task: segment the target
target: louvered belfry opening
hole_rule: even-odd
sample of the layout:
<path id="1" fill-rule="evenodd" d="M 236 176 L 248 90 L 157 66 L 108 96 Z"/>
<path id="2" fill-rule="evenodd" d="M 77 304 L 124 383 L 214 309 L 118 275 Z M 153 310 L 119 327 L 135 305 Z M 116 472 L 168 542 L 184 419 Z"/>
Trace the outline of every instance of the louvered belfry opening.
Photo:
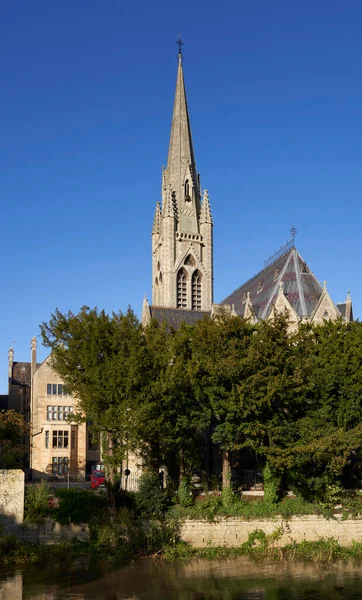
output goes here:
<path id="1" fill-rule="evenodd" d="M 187 309 L 187 275 L 186 270 L 182 268 L 178 273 L 177 278 L 177 308 Z"/>
<path id="2" fill-rule="evenodd" d="M 192 278 L 192 310 L 201 310 L 202 306 L 201 301 L 201 273 L 197 270 L 193 273 Z"/>

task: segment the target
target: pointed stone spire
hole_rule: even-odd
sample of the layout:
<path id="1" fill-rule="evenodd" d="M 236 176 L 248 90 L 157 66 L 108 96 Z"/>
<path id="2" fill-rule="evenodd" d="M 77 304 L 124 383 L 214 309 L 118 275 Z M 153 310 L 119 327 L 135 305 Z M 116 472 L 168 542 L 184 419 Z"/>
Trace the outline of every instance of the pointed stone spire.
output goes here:
<path id="1" fill-rule="evenodd" d="M 151 319 L 151 314 L 147 296 L 145 293 L 144 297 L 142 309 L 142 316 L 141 321 L 143 326 L 144 326 L 148 325 Z"/>
<path id="2" fill-rule="evenodd" d="M 184 188 L 186 168 L 189 168 L 191 181 L 189 182 L 190 190 L 192 184 L 195 194 L 197 213 L 199 209 L 200 193 L 198 183 L 191 130 L 183 72 L 182 59 L 182 52 L 178 53 L 178 66 L 174 104 L 169 145 L 167 167 L 167 180 L 172 189 L 176 194 L 176 198 L 179 208 L 181 200 L 187 193 Z"/>
<path id="3" fill-rule="evenodd" d="M 155 212 L 154 219 L 153 223 L 152 234 L 159 234 L 160 232 L 161 215 L 161 211 L 160 202 L 157 202 Z"/>
<path id="4" fill-rule="evenodd" d="M 352 300 L 350 295 L 350 291 L 348 291 L 347 299 L 346 300 L 346 304 L 345 319 L 348 323 L 349 322 L 353 320 L 352 303 Z"/>
<path id="5" fill-rule="evenodd" d="M 203 223 L 209 223 L 212 225 L 213 223 L 211 209 L 208 194 L 208 190 L 205 189 L 204 191 L 202 204 L 201 207 L 200 220 L 200 224 Z"/>

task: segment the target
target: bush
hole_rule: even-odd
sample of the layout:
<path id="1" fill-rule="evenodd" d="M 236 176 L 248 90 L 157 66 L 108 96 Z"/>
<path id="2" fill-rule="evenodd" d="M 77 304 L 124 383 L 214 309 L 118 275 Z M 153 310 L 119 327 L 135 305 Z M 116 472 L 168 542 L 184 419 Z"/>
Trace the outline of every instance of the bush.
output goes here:
<path id="1" fill-rule="evenodd" d="M 236 498 L 233 491 L 231 487 L 227 487 L 222 489 L 222 506 L 227 510 L 232 508 L 235 502 Z"/>
<path id="2" fill-rule="evenodd" d="M 50 490 L 49 485 L 46 481 L 42 481 L 41 483 L 33 485 L 27 486 L 25 490 L 25 519 L 33 522 L 46 517 L 50 515 L 49 500 Z"/>
<path id="3" fill-rule="evenodd" d="M 279 497 L 280 478 L 270 466 L 267 462 L 263 470 L 264 488 L 264 501 L 269 504 L 274 504 L 278 501 Z"/>
<path id="4" fill-rule="evenodd" d="M 92 519 L 101 515 L 107 509 L 107 499 L 105 494 L 101 494 L 91 491 L 84 490 L 77 488 L 70 489 L 57 489 L 56 494 L 59 499 L 59 506 L 53 511 L 52 515 L 56 521 L 63 525 L 74 523 L 88 522 Z"/>
<path id="5" fill-rule="evenodd" d="M 193 503 L 193 499 L 189 484 L 186 478 L 182 478 L 178 491 L 178 496 L 179 504 L 183 507 L 187 507 L 192 505 Z"/>
<path id="6" fill-rule="evenodd" d="M 139 482 L 139 491 L 135 494 L 136 506 L 141 516 L 147 519 L 163 519 L 167 506 L 167 499 L 160 486 L 160 481 L 157 473 L 146 471 L 141 476 Z"/>

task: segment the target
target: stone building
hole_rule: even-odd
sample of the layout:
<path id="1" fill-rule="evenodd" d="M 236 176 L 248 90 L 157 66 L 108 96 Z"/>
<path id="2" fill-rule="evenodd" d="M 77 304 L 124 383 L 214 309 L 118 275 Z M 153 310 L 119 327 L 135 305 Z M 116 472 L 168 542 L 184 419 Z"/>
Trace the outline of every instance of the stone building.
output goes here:
<path id="1" fill-rule="evenodd" d="M 68 393 L 61 378 L 51 366 L 49 357 L 41 363 L 36 363 L 36 337 L 31 341 L 31 362 L 14 362 L 14 349 L 9 349 L 9 407 L 23 414 L 32 427 L 31 441 L 29 439 L 29 455 L 25 465 L 28 478 L 39 479 L 54 477 L 68 477 L 83 479 L 100 461 L 99 447 L 94 444 L 89 427 L 85 424 L 73 424 L 66 419 L 76 408 L 76 399 Z"/>
<path id="2" fill-rule="evenodd" d="M 182 54 L 180 50 L 178 57 L 178 67 L 167 164 L 162 174 L 161 204 L 157 202 L 152 229 L 152 305 L 145 296 L 142 311 L 142 323 L 147 324 L 153 317 L 160 322 L 165 321 L 175 329 L 183 322 L 193 324 L 205 316 L 217 313 L 221 305 L 232 314 L 237 314 L 256 322 L 262 319 L 272 319 L 275 311 L 288 311 L 291 331 L 302 321 L 317 323 L 341 317 L 347 321 L 353 320 L 352 303 L 349 293 L 345 302 L 336 305 L 329 295 L 325 281 L 322 286 L 295 247 L 296 230 L 292 229 L 292 239 L 268 260 L 261 271 L 230 294 L 219 305 L 213 304 L 213 222 L 207 189 L 201 197 L 200 176 L 196 167 L 183 73 Z"/>

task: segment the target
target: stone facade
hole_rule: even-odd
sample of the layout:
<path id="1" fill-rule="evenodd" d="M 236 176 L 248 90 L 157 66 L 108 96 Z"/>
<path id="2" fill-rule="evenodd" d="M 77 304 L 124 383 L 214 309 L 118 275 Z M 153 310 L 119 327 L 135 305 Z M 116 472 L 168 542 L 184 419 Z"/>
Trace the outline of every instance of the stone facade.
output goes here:
<path id="1" fill-rule="evenodd" d="M 85 478 L 88 462 L 94 465 L 99 461 L 99 452 L 92 448 L 91 440 L 88 436 L 86 424 L 71 424 L 66 420 L 70 413 L 75 412 L 77 407 L 76 399 L 68 394 L 61 378 L 52 368 L 50 355 L 35 372 L 32 381 L 32 411 L 33 443 L 31 449 L 31 466 L 33 478 L 43 478 L 47 476 L 63 477 L 69 475 L 73 478 Z"/>
<path id="2" fill-rule="evenodd" d="M 31 425 L 32 430 L 29 442 L 29 459 L 25 467 L 30 467 L 29 477 L 35 480 L 54 477 L 59 478 L 65 478 L 69 475 L 73 479 L 83 479 L 100 460 L 100 454 L 98 449 L 94 447 L 86 424 L 79 425 L 70 423 L 67 418 L 71 413 L 76 411 L 77 403 L 75 398 L 68 394 L 61 378 L 52 368 L 50 355 L 41 365 L 36 362 L 36 337 L 31 341 L 31 361 L 27 363 L 14 363 L 14 354 L 11 348 L 9 352 L 9 404 L 26 416 Z M 28 398 L 27 403 L 19 403 L 19 399 Z M 19 379 L 23 375 L 23 380 Z"/>
<path id="3" fill-rule="evenodd" d="M 209 522 L 202 520 L 185 520 L 181 527 L 181 539 L 194 547 L 199 548 L 210 546 L 218 546 L 237 547 L 247 541 L 249 534 L 258 529 L 262 530 L 268 535 L 272 534 L 279 528 L 282 535 L 273 545 L 281 547 L 294 541 L 298 543 L 306 540 L 311 541 L 333 537 L 343 546 L 351 546 L 353 541 L 362 542 L 362 519 L 350 519 L 343 521 L 338 518 L 329 520 L 317 515 L 307 515 L 299 517 L 294 516 L 287 521 L 281 518 L 272 519 L 244 520 L 240 518 L 223 519 L 213 522 Z"/>

